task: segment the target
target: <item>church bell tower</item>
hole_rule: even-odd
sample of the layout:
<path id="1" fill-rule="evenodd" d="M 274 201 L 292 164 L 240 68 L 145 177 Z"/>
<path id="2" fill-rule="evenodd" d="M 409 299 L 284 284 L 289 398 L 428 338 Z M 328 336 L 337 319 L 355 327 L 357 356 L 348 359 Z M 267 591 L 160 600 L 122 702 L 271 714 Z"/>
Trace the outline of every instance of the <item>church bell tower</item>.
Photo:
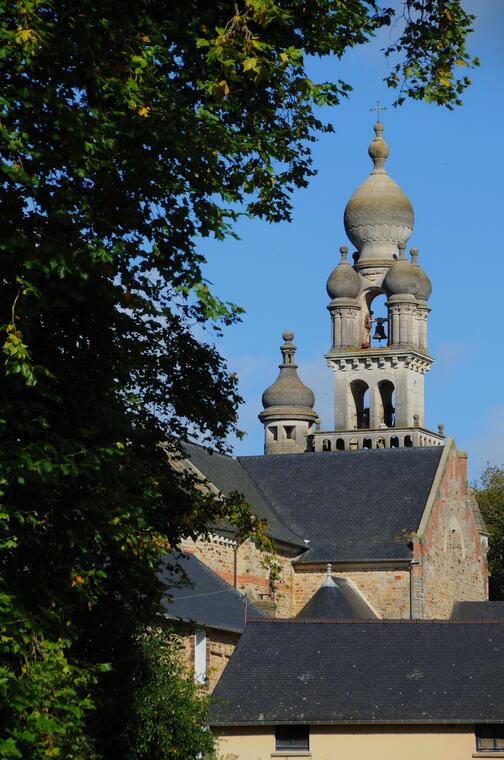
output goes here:
<path id="1" fill-rule="evenodd" d="M 424 420 L 424 378 L 434 361 L 428 352 L 427 338 L 428 302 L 431 292 L 431 282 L 418 263 L 418 250 L 413 248 L 407 258 L 405 246 L 413 231 L 414 215 L 410 201 L 384 168 L 390 150 L 382 137 L 383 124 L 378 120 L 374 126 L 375 136 L 368 149 L 374 166 L 370 175 L 354 192 L 345 209 L 344 222 L 347 235 L 355 247 L 352 265 L 348 260 L 348 248 L 340 247 L 341 259 L 327 280 L 327 291 L 331 300 L 328 307 L 331 317 L 331 347 L 325 357 L 334 374 L 334 431 L 313 433 L 313 447 L 316 451 L 444 445 L 444 433 L 442 425 L 437 432 L 426 430 Z"/>

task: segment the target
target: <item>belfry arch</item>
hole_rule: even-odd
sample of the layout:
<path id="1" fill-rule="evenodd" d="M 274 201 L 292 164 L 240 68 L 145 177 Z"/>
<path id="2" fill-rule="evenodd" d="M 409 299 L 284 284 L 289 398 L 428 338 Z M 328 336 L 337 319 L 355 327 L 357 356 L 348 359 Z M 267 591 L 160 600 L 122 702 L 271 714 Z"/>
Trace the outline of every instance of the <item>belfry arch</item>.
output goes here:
<path id="1" fill-rule="evenodd" d="M 368 429 L 370 425 L 370 393 L 368 384 L 362 380 L 357 379 L 350 382 L 350 393 L 353 404 L 351 407 L 351 427 L 354 429 Z"/>
<path id="2" fill-rule="evenodd" d="M 395 427 L 395 406 L 396 402 L 395 395 L 395 386 L 389 379 L 379 381 L 377 386 L 378 392 L 376 396 L 376 399 L 378 403 L 378 419 L 379 425 L 385 424 L 387 428 Z"/>

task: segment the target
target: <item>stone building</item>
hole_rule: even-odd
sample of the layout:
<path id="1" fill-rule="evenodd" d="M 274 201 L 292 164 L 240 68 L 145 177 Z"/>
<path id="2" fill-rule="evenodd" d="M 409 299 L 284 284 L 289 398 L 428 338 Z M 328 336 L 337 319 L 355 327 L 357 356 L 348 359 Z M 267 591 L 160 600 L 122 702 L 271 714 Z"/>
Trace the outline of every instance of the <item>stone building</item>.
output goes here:
<path id="1" fill-rule="evenodd" d="M 278 378 L 263 394 L 260 420 L 264 427 L 264 455 L 232 458 L 188 442 L 186 464 L 213 493 L 241 493 L 256 515 L 267 521 L 268 531 L 276 546 L 269 563 L 252 541 L 240 543 L 230 526 L 213 526 L 210 538 L 184 542 L 182 547 L 238 592 L 250 599 L 262 613 L 277 618 L 306 618 L 306 610 L 326 610 L 323 616 L 382 619 L 448 619 L 455 602 L 487 600 L 487 532 L 467 481 L 467 457 L 445 433 L 441 424 L 435 432 L 426 427 L 424 417 L 424 378 L 434 361 L 428 352 L 427 327 L 431 282 L 418 263 L 418 251 L 412 248 L 408 259 L 404 252 L 413 228 L 413 210 L 409 201 L 384 168 L 389 149 L 382 137 L 383 125 L 377 121 L 369 153 L 374 165 L 370 175 L 352 195 L 344 212 L 345 229 L 356 250 L 350 264 L 346 246 L 341 248 L 341 260 L 327 280 L 332 341 L 326 356 L 334 381 L 334 430 L 321 431 L 313 393 L 298 376 L 292 332 L 284 332 Z M 374 315 L 378 302 L 387 312 Z"/>

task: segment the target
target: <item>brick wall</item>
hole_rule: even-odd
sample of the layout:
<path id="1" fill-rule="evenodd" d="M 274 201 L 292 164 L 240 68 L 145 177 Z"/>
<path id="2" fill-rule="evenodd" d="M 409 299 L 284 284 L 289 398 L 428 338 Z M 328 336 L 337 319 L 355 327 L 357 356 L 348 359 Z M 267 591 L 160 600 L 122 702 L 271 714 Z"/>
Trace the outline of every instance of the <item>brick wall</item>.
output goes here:
<path id="1" fill-rule="evenodd" d="M 424 531 L 414 542 L 414 555 L 419 564 L 414 569 L 414 608 L 416 616 L 424 618 L 448 618 L 454 601 L 469 600 L 484 600 L 488 598 L 488 571 L 485 553 L 482 548 L 469 498 L 467 498 L 466 461 L 465 455 L 458 456 L 455 447 L 451 446 L 436 494 L 432 509 Z"/>

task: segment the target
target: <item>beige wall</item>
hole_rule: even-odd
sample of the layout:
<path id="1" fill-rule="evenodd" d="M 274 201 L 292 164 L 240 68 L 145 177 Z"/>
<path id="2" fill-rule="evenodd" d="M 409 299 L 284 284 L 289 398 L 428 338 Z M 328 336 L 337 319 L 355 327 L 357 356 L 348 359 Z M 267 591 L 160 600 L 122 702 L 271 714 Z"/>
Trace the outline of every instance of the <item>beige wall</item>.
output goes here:
<path id="1" fill-rule="evenodd" d="M 375 727 L 324 727 L 320 726 L 311 728 L 310 737 L 310 752 L 305 756 L 315 760 L 368 760 L 441 760 L 471 760 L 476 747 L 473 726 L 407 727 L 397 726 Z M 249 729 L 234 729 L 220 735 L 217 754 L 218 760 L 267 760 L 278 757 L 285 759 L 302 757 L 302 753 L 275 753 L 274 731 L 270 727 L 253 730 Z"/>

